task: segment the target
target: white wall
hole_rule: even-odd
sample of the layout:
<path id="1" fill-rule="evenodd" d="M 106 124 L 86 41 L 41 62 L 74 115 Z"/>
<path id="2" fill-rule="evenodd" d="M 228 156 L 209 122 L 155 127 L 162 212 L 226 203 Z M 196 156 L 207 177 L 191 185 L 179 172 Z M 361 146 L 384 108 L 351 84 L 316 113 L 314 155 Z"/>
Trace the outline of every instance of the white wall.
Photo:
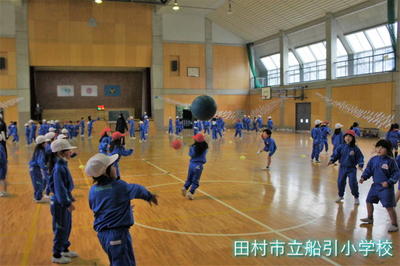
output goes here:
<path id="1" fill-rule="evenodd" d="M 163 23 L 163 40 L 174 41 L 204 42 L 205 38 L 205 20 L 204 16 L 200 16 L 180 14 L 164 14 L 162 19 Z"/>
<path id="2" fill-rule="evenodd" d="M 13 3 L 9 2 L 1 2 L 0 0 L 0 36 L 5 37 L 15 37 L 16 30 L 15 23 L 15 8 Z"/>
<path id="3" fill-rule="evenodd" d="M 214 23 L 212 23 L 212 39 L 213 43 L 235 44 L 245 44 L 245 40 L 242 39 L 231 32 L 225 29 Z"/>

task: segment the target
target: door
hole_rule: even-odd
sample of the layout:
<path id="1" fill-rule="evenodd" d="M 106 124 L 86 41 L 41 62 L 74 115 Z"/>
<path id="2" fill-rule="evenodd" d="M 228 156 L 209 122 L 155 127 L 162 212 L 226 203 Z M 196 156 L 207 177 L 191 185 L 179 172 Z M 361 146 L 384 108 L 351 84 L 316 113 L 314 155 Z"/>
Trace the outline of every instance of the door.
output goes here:
<path id="1" fill-rule="evenodd" d="M 296 103 L 296 131 L 299 130 L 310 130 L 311 124 L 311 103 Z"/>

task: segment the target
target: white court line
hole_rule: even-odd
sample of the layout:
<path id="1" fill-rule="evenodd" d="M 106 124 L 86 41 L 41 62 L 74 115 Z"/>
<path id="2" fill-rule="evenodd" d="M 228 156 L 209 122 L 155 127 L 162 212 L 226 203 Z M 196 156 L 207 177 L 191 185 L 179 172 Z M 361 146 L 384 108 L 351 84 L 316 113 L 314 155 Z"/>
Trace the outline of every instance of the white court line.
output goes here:
<path id="1" fill-rule="evenodd" d="M 291 241 L 295 240 L 278 231 L 267 225 L 248 215 L 219 199 L 200 189 L 196 190 L 200 192 L 224 206 L 241 215 L 244 217 L 265 228 L 287 240 Z M 181 183 L 185 183 L 183 180 L 154 164 L 144 159 L 142 160 L 144 161 L 155 168 L 167 174 L 171 177 L 181 182 Z M 322 256 L 321 257 L 317 257 L 333 265 L 337 266 L 341 265 L 326 257 Z"/>

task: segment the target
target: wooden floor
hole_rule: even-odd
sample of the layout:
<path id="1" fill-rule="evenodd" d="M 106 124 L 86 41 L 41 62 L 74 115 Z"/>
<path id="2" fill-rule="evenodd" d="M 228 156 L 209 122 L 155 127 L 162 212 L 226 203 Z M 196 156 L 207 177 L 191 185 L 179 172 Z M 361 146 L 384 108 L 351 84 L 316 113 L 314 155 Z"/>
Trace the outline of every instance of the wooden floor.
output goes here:
<path id="1" fill-rule="evenodd" d="M 256 155 L 259 138 L 255 133 L 245 135 L 242 140 L 235 140 L 229 130 L 221 141 L 209 141 L 210 148 L 201 181 L 201 185 L 193 201 L 187 200 L 179 193 L 188 169 L 188 147 L 192 142 L 189 130 L 184 138 L 185 145 L 179 152 L 170 148 L 171 138 L 163 132 L 153 133 L 148 142 L 139 144 L 137 140 L 129 140 L 127 147 L 134 147 L 135 152 L 133 156 L 123 158 L 121 165 L 122 178 L 129 182 L 142 184 L 159 195 L 159 207 L 152 207 L 140 200 L 134 200 L 136 225 L 131 228 L 137 265 L 345 265 L 399 265 L 400 233 L 388 234 L 386 230 L 389 222 L 388 215 L 381 205 L 377 205 L 375 212 L 375 226 L 361 227 L 359 219 L 366 216 L 365 200 L 371 181 L 360 186 L 360 206 L 355 206 L 348 186 L 343 204 L 336 204 L 338 167 L 327 167 L 328 154 L 322 153 L 322 164 L 318 165 L 310 163 L 311 141 L 308 134 L 274 133 L 278 148 L 269 171 L 262 170 L 265 166 L 265 154 Z M 37 204 L 33 202 L 33 194 L 27 163 L 34 148 L 21 143 L 17 145 L 9 145 L 9 173 L 8 177 L 10 197 L 0 199 L 0 265 L 50 265 L 52 244 L 51 217 L 48 204 Z M 327 257 L 306 257 L 272 256 L 269 249 L 267 257 L 235 257 L 233 250 L 235 240 L 254 241 L 254 240 L 271 242 L 277 240 L 287 243 L 294 240 L 305 244 L 307 240 L 318 240 L 322 244 L 327 240 L 337 240 L 342 244 L 349 240 L 357 246 L 360 240 L 389 240 L 393 242 L 392 257 L 380 258 L 376 253 L 365 257 L 359 254 L 347 257 L 343 254 Z M 98 138 L 76 140 L 79 155 L 69 163 L 75 184 L 76 209 L 73 213 L 73 225 L 71 237 L 72 249 L 80 254 L 80 258 L 74 260 L 73 265 L 108 265 L 108 260 L 99 243 L 96 234 L 92 228 L 93 216 L 88 205 L 88 191 L 92 180 L 84 176 L 82 166 L 97 150 Z M 371 157 L 375 140 L 362 140 L 358 142 L 367 160 Z M 286 254 L 290 251 L 286 244 Z"/>

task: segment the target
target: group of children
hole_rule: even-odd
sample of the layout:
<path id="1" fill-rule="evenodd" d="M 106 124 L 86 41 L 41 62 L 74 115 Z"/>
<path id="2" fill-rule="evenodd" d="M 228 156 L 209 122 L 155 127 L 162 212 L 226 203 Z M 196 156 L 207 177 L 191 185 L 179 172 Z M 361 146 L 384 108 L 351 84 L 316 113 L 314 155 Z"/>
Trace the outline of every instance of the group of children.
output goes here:
<path id="1" fill-rule="evenodd" d="M 368 214 L 366 218 L 361 219 L 362 223 L 373 224 L 373 213 L 374 209 L 373 204 L 377 204 L 380 201 L 383 207 L 387 209 L 391 222 L 387 232 L 398 232 L 397 214 L 394 208 L 400 197 L 400 183 L 399 181 L 397 194 L 395 191 L 395 185 L 398 181 L 400 177 L 400 173 L 398 165 L 400 165 L 400 156 L 397 156 L 397 148 L 400 141 L 399 124 L 392 124 L 390 129 L 387 133 L 385 139 L 380 139 L 375 145 L 376 156 L 372 157 L 364 170 L 364 157 L 362 151 L 356 144 L 357 137 L 361 136 L 361 131 L 357 122 L 354 122 L 350 129 L 342 132 L 343 125 L 339 123 L 335 124 L 335 129 L 331 139 L 333 146 L 333 150 L 328 165 L 335 164 L 338 160 L 340 164 L 337 183 L 338 187 L 338 197 L 336 202 L 340 204 L 343 200 L 348 177 L 351 192 L 354 197 L 354 205 L 360 205 L 358 183 L 362 183 L 371 177 L 374 179 L 366 199 Z M 312 161 L 319 163 L 319 155 L 322 150 L 328 151 L 328 146 L 327 137 L 331 134 L 328 121 L 322 122 L 316 119 L 315 126 L 311 131 L 311 136 L 313 140 L 313 145 L 311 157 Z M 357 169 L 362 171 L 361 177 L 357 182 Z"/>
<path id="2" fill-rule="evenodd" d="M 147 141 L 147 137 L 149 133 L 149 129 L 150 125 L 149 119 L 147 115 L 144 115 L 140 121 L 138 126 L 140 139 L 139 140 L 140 144 L 141 142 L 145 142 Z M 136 139 L 135 128 L 135 121 L 133 117 L 134 116 L 130 116 L 128 120 L 129 131 L 129 135 L 131 139 Z"/>

